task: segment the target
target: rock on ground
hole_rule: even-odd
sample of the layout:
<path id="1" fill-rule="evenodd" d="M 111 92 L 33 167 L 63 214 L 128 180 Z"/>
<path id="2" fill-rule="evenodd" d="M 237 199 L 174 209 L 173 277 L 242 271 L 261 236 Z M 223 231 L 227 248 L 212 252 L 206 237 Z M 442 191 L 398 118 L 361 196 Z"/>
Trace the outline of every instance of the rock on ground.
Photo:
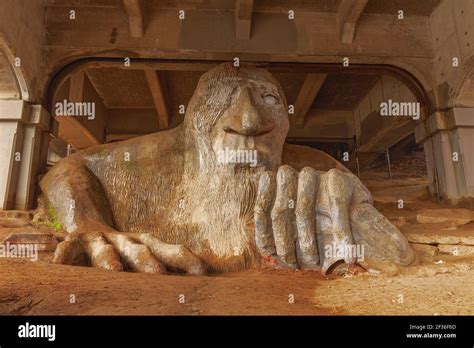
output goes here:
<path id="1" fill-rule="evenodd" d="M 422 224 L 431 223 L 442 223 L 447 222 L 452 223 L 455 225 L 463 225 L 468 223 L 474 220 L 474 211 L 467 209 L 425 209 L 417 214 L 417 221 Z"/>

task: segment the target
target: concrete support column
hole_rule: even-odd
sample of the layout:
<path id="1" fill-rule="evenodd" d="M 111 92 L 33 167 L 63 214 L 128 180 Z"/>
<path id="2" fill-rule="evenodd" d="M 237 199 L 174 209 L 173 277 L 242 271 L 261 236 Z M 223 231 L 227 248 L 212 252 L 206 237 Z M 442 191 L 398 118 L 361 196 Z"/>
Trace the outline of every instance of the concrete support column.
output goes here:
<path id="1" fill-rule="evenodd" d="M 424 122 L 417 126 L 415 133 L 417 143 L 423 144 L 426 156 L 430 186 L 430 191 L 453 204 L 468 202 L 471 206 L 474 202 L 474 108 L 454 108 L 441 112 L 435 112 Z"/>
<path id="2" fill-rule="evenodd" d="M 0 208 L 5 210 L 10 209 L 25 210 L 33 208 L 38 176 L 46 167 L 46 157 L 49 140 L 50 115 L 41 105 L 32 105 L 20 100 L 2 100 L 0 104 L 0 160 L 1 164 L 0 169 Z"/>

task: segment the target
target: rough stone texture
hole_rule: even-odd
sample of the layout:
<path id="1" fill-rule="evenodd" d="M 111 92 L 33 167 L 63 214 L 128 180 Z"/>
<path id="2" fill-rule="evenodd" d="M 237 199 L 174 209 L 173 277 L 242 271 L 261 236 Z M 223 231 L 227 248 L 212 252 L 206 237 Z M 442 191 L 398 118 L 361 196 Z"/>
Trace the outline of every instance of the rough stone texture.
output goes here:
<path id="1" fill-rule="evenodd" d="M 373 207 L 370 193 L 356 176 L 344 170 L 331 169 L 339 166 L 325 155 L 318 162 L 318 152 L 314 152 L 315 167 L 326 172 L 319 172 L 311 168 L 295 169 L 291 162 L 301 164 L 297 153 L 286 163 L 282 162 L 283 153 L 292 146 L 284 145 L 289 126 L 286 100 L 281 88 L 273 76 L 265 70 L 242 66 L 237 69 L 230 64 L 221 64 L 203 75 L 187 108 L 183 124 L 173 129 L 122 142 L 94 147 L 76 153 L 63 160 L 51 169 L 41 182 L 41 188 L 56 212 L 58 220 L 70 234 L 58 247 L 55 261 L 66 263 L 85 253 L 89 256 L 92 265 L 111 270 L 129 269 L 148 273 L 164 273 L 160 261 L 169 267 L 176 267 L 194 274 L 200 270 L 213 272 L 237 270 L 266 263 L 280 267 L 299 268 L 311 264 L 325 272 L 338 262 L 354 263 L 364 259 L 364 254 L 376 261 L 392 262 L 406 266 L 415 261 L 415 254 L 399 230 Z M 256 153 L 254 161 L 221 157 L 230 152 Z M 206 266 L 202 267 L 188 256 L 195 255 Z M 255 242 L 256 238 L 266 244 L 263 252 Z M 145 233 L 157 240 L 154 248 L 150 238 L 144 238 Z M 316 238 L 319 251 L 319 266 L 316 262 Z M 360 254 L 356 254 L 356 246 L 366 247 Z M 329 167 L 321 168 L 321 163 L 326 163 Z"/>
<path id="2" fill-rule="evenodd" d="M 37 225 L 31 222 L 32 213 L 27 211 L 0 211 L 0 245 L 7 250 L 10 246 L 31 245 L 35 245 L 38 251 L 45 252 L 54 251 L 59 243 L 51 228 L 44 224 Z"/>
<path id="3" fill-rule="evenodd" d="M 452 223 L 456 225 L 463 225 L 468 223 L 474 220 L 474 211 L 467 209 L 426 209 L 417 214 L 417 221 L 422 224 L 431 223 L 440 223 L 447 222 Z"/>
<path id="4" fill-rule="evenodd" d="M 456 256 L 470 256 L 474 255 L 474 246 L 468 245 L 448 245 L 440 244 L 438 247 L 440 253 L 449 254 Z"/>
<path id="5" fill-rule="evenodd" d="M 16 233 L 12 234 L 5 238 L 2 242 L 3 244 L 7 245 L 7 243 L 10 245 L 23 245 L 27 244 L 36 245 L 39 251 L 54 251 L 58 245 L 58 241 L 54 235 L 46 233 L 36 232 L 38 233 Z"/>
<path id="6" fill-rule="evenodd" d="M 26 211 L 8 210 L 9 211 L 4 210 L 0 210 L 0 219 L 4 220 L 5 219 L 23 219 L 23 221 L 27 220 L 31 220 L 32 214 L 30 211 Z"/>
<path id="7" fill-rule="evenodd" d="M 30 223 L 29 222 L 22 219 L 14 218 L 4 218 L 0 217 L 0 228 L 15 228 L 26 227 L 30 226 Z"/>
<path id="8" fill-rule="evenodd" d="M 430 244 L 434 245 L 443 244 L 451 244 L 474 245 L 474 225 L 472 224 L 463 225 L 456 229 L 450 228 L 447 223 L 442 224 L 423 224 L 410 226 L 410 229 L 405 229 L 405 226 L 401 228 L 409 242 L 413 243 Z"/>
<path id="9" fill-rule="evenodd" d="M 411 243 L 412 248 L 414 249 L 418 256 L 422 259 L 433 260 L 433 258 L 437 255 L 438 255 L 439 251 L 438 247 L 431 245 L 423 244 Z"/>

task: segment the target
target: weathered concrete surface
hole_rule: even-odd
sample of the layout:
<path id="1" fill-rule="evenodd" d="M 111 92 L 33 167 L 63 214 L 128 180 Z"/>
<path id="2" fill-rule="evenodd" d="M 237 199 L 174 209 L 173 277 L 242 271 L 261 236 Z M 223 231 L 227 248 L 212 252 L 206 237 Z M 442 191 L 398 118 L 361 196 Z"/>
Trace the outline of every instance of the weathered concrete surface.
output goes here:
<path id="1" fill-rule="evenodd" d="M 444 112 L 437 112 L 431 115 L 426 121 L 419 124 L 415 133 L 416 141 L 423 144 L 427 158 L 427 164 L 430 183 L 430 190 L 434 193 L 438 191 L 439 195 L 455 204 L 465 202 L 472 208 L 474 193 L 474 163 L 471 152 L 474 147 L 474 108 L 454 108 Z"/>
<path id="2" fill-rule="evenodd" d="M 44 108 L 38 105 L 33 105 L 21 100 L 0 100 L 0 160 L 2 164 L 0 168 L 0 209 L 30 209 L 34 207 L 38 176 L 46 167 L 46 157 L 49 143 L 50 119 L 49 115 Z"/>
<path id="3" fill-rule="evenodd" d="M 45 55 L 42 49 L 46 8 L 43 1 L 15 0 L 4 0 L 0 2 L 0 50 L 5 49 L 8 53 L 9 63 L 14 70 L 21 88 L 21 99 L 33 102 L 39 102 L 41 95 L 45 88 L 44 84 L 46 80 Z M 20 66 L 16 67 L 14 64 L 16 58 L 20 58 Z"/>

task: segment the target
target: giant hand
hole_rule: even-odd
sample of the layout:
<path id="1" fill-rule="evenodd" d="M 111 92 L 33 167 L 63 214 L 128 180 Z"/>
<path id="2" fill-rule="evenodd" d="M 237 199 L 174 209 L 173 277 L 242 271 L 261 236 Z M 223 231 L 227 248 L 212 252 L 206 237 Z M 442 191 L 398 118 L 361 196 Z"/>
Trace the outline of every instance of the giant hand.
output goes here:
<path id="1" fill-rule="evenodd" d="M 407 240 L 398 229 L 373 207 L 370 193 L 355 175 L 334 169 L 323 173 L 307 167 L 298 172 L 289 166 L 283 165 L 276 172 L 265 172 L 260 178 L 255 209 L 256 243 L 261 254 L 280 267 L 319 269 L 325 274 L 337 261 L 344 260 L 347 264 L 360 263 L 366 264 L 372 261 L 389 261 L 404 266 L 411 264 L 415 260 L 415 255 Z"/>

